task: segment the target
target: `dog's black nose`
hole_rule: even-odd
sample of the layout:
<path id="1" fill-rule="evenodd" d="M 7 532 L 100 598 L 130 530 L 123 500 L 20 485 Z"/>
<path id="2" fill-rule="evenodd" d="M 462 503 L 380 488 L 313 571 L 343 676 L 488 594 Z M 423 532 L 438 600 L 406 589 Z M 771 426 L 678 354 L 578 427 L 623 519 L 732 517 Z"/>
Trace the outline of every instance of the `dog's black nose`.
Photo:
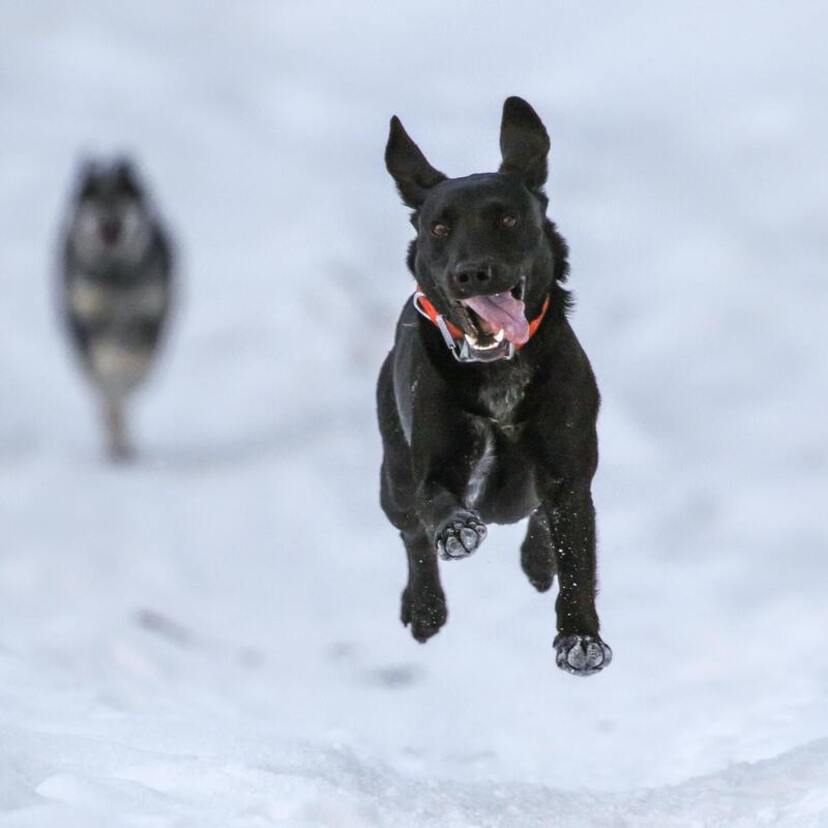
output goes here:
<path id="1" fill-rule="evenodd" d="M 487 290 L 494 277 L 494 268 L 490 262 L 479 261 L 477 262 L 468 261 L 457 264 L 450 276 L 451 286 L 458 296 L 473 296 L 483 291 Z"/>

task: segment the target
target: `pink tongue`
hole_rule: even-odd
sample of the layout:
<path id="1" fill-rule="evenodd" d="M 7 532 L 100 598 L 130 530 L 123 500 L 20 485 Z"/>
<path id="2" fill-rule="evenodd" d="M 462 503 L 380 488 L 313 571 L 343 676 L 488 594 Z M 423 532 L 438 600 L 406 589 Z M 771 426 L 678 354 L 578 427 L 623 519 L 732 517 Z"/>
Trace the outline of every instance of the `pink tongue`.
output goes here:
<path id="1" fill-rule="evenodd" d="M 515 298 L 510 291 L 497 294 L 480 296 L 464 300 L 464 304 L 472 309 L 492 329 L 488 332 L 494 334 L 502 328 L 506 338 L 516 345 L 523 345 L 529 340 L 529 325 L 526 319 L 524 302 Z"/>

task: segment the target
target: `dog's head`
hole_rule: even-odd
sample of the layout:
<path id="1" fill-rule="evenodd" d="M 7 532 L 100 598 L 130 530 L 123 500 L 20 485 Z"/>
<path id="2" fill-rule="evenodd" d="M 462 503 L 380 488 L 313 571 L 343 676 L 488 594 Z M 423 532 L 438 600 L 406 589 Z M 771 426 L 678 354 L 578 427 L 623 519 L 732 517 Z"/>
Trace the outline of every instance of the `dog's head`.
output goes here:
<path id="1" fill-rule="evenodd" d="M 95 263 L 113 261 L 129 263 L 140 259 L 150 241 L 152 228 L 152 216 L 145 192 L 132 164 L 123 158 L 110 162 L 86 162 L 79 175 L 70 226 L 70 240 L 79 258 L 93 267 Z"/>
<path id="2" fill-rule="evenodd" d="M 498 171 L 451 179 L 431 166 L 396 116 L 392 118 L 385 158 L 387 167 L 405 204 L 414 210 L 411 221 L 418 233 L 409 250 L 409 265 L 424 293 L 445 317 L 462 329 L 471 347 L 485 351 L 504 339 L 521 346 L 529 337 L 529 320 L 538 314 L 548 296 L 565 311 L 567 295 L 560 285 L 567 275 L 566 245 L 544 213 L 548 202 L 543 190 L 547 175 L 548 133 L 532 107 L 519 97 L 509 97 L 504 104 L 500 138 L 502 162 Z"/>

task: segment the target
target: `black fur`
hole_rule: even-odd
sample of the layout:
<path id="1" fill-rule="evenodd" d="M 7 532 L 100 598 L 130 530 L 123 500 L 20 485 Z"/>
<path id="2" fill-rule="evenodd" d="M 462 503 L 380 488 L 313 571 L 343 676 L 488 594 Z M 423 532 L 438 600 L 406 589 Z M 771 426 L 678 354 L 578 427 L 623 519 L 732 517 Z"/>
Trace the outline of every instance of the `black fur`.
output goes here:
<path id="1" fill-rule="evenodd" d="M 595 518 L 590 489 L 598 460 L 596 425 L 600 397 L 590 364 L 568 322 L 569 295 L 562 286 L 568 274 L 567 245 L 545 214 L 548 134 L 534 110 L 520 98 L 505 101 L 501 131 L 502 164 L 499 172 L 450 179 L 431 166 L 395 116 L 391 124 L 385 162 L 406 205 L 412 208 L 417 236 L 408 251 L 408 265 L 425 294 L 442 314 L 463 328 L 459 298 L 508 290 L 524 277 L 527 318 L 538 316 L 548 295 L 550 307 L 535 336 L 510 360 L 463 364 L 454 360 L 436 327 L 407 302 L 397 325 L 395 343 L 381 370 L 378 386 L 378 413 L 384 453 L 381 475 L 381 503 L 387 517 L 400 532 L 408 557 L 409 577 L 402 599 L 402 620 L 422 643 L 441 629 L 448 615 L 438 567 L 438 552 L 445 559 L 465 557 L 485 540 L 485 523 L 513 523 L 529 516 L 528 532 L 521 550 L 522 569 L 540 592 L 550 589 L 556 573 L 559 580 L 556 647 L 558 665 L 572 674 L 589 675 L 610 664 L 611 652 L 601 639 L 594 602 L 596 581 Z M 457 273 L 476 273 L 481 284 L 458 281 Z M 506 230 L 501 217 L 507 213 L 519 220 Z M 445 236 L 435 235 L 437 224 L 450 229 Z"/>

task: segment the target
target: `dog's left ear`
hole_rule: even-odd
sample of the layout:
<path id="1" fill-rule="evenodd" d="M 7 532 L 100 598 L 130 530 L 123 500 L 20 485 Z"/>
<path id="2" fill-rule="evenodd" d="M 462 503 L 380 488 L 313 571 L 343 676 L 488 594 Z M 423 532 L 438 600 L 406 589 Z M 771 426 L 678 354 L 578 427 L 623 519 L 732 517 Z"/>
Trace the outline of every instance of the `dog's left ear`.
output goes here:
<path id="1" fill-rule="evenodd" d="M 540 189 L 547 180 L 547 157 L 550 147 L 549 136 L 540 118 L 531 106 L 522 98 L 514 96 L 506 99 L 503 110 L 500 138 L 502 160 L 499 172 L 520 176 L 529 189 Z"/>
<path id="2" fill-rule="evenodd" d="M 128 157 L 119 157 L 114 161 L 113 170 L 118 189 L 120 192 L 133 198 L 140 199 L 142 195 L 142 190 L 138 175 L 134 164 Z"/>
<path id="3" fill-rule="evenodd" d="M 392 116 L 388 140 L 385 153 L 385 160 L 388 171 L 395 181 L 398 190 L 405 204 L 409 207 L 416 210 L 423 204 L 431 188 L 446 179 L 445 175 L 433 167 L 427 160 L 417 145 L 406 132 L 397 116 Z"/>

